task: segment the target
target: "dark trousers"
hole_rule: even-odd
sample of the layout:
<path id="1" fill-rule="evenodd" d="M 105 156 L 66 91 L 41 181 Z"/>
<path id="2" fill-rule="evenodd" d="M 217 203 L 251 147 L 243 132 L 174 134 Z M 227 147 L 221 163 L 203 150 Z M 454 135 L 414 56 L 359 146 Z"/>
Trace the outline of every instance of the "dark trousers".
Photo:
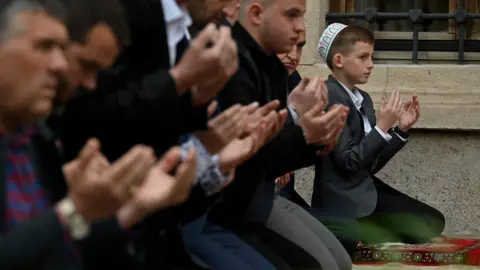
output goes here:
<path id="1" fill-rule="evenodd" d="M 217 270 L 225 269 L 228 270 L 275 270 L 276 268 L 264 257 L 247 243 L 240 239 L 237 235 L 210 221 L 206 221 L 206 215 L 185 225 L 182 225 L 180 229 L 185 246 L 188 252 L 194 257 L 193 260 L 198 259 L 200 264 L 204 264 L 209 268 Z"/>
<path id="2" fill-rule="evenodd" d="M 422 243 L 430 241 L 432 238 L 440 236 L 445 226 L 445 217 L 441 212 L 430 206 L 406 195 L 398 191 L 381 181 L 377 177 L 373 177 L 374 183 L 376 187 L 378 195 L 377 205 L 374 211 L 371 215 L 354 220 L 339 218 L 324 217 L 317 215 L 314 208 L 309 211 L 320 220 L 328 228 L 334 233 L 350 254 L 354 252 L 358 241 L 369 243 L 402 242 L 412 244 Z"/>
<path id="3" fill-rule="evenodd" d="M 272 242 L 272 238 L 269 232 L 264 228 L 251 228 L 250 230 L 238 232 L 238 235 L 246 242 L 253 247 L 259 252 L 273 264 L 277 270 L 290 270 L 295 269 L 290 266 L 289 257 L 298 257 L 291 254 L 298 254 L 294 251 L 302 252 L 303 255 L 308 256 L 306 253 L 292 243 L 287 243 L 287 245 L 290 249 L 288 254 L 291 255 L 286 257 L 281 257 L 281 255 L 286 253 L 279 252 L 278 253 L 279 249 L 285 249 L 285 242 L 289 241 L 279 236 L 275 237 L 280 242 Z M 309 261 L 313 262 L 313 258 L 309 257 Z"/>

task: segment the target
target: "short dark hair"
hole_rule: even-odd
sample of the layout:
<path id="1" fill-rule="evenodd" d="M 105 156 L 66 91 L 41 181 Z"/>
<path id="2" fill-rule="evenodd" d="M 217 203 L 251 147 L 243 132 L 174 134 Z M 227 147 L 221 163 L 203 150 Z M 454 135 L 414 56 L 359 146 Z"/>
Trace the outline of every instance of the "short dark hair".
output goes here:
<path id="1" fill-rule="evenodd" d="M 46 12 L 53 17 L 61 22 L 65 22 L 66 17 L 66 13 L 63 5 L 59 1 L 55 0 L 2 0 L 0 3 L 0 42 L 3 42 L 9 39 L 22 29 L 22 26 L 15 22 L 16 19 L 19 13 L 26 12 Z"/>
<path id="2" fill-rule="evenodd" d="M 357 42 L 365 42 L 374 45 L 374 37 L 373 33 L 369 30 L 363 27 L 356 25 L 350 25 L 339 32 L 336 37 L 335 37 L 327 56 L 326 62 L 329 68 L 333 70 L 333 55 L 340 53 L 345 55 L 351 53 L 354 46 Z"/>
<path id="3" fill-rule="evenodd" d="M 58 0 L 64 5 L 68 14 L 66 25 L 70 35 L 70 40 L 74 42 L 84 43 L 89 32 L 95 25 L 103 23 L 111 28 L 112 31 L 115 36 L 120 47 L 124 47 L 130 43 L 130 35 L 123 4 L 118 0 Z"/>

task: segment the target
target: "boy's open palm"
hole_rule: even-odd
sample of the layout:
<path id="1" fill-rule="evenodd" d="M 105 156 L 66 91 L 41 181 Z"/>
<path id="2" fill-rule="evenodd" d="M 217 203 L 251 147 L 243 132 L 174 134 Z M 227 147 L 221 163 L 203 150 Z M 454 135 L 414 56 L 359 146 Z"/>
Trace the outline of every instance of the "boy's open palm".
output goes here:
<path id="1" fill-rule="evenodd" d="M 412 99 L 403 105 L 403 111 L 401 116 L 399 120 L 399 127 L 402 131 L 406 132 L 416 123 L 420 116 L 420 106 L 419 101 L 417 96 L 414 96 Z"/>
<path id="2" fill-rule="evenodd" d="M 385 95 L 382 99 L 381 105 L 378 111 L 377 121 L 377 125 L 382 131 L 386 132 L 399 120 L 402 113 L 403 101 L 398 91 L 393 91 L 387 103 Z"/>

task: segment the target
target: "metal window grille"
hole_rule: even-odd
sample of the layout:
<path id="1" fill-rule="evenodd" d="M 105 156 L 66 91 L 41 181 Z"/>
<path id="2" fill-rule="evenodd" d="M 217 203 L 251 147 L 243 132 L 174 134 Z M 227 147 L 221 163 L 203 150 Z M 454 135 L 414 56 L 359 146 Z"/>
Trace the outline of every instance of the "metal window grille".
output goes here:
<path id="1" fill-rule="evenodd" d="M 465 0 L 459 0 L 457 10 L 452 13 L 424 13 L 420 6 L 420 0 L 414 0 L 414 8 L 406 12 L 397 13 L 393 12 L 378 12 L 376 7 L 374 7 L 374 0 L 370 0 L 366 9 L 362 12 L 328 13 L 326 16 L 327 23 L 331 23 L 338 20 L 351 19 L 368 21 L 369 27 L 373 32 L 374 27 L 378 20 L 408 20 L 412 22 L 413 28 L 412 40 L 377 40 L 375 46 L 377 50 L 388 50 L 403 51 L 412 49 L 412 62 L 418 65 L 418 51 L 458 51 L 459 64 L 465 64 L 465 51 L 480 51 L 480 41 L 466 40 L 466 24 L 467 20 L 480 19 L 480 14 L 468 13 L 465 7 Z M 448 20 L 452 19 L 458 24 L 458 40 L 449 41 L 445 40 L 419 40 L 419 35 L 421 23 L 426 20 Z"/>

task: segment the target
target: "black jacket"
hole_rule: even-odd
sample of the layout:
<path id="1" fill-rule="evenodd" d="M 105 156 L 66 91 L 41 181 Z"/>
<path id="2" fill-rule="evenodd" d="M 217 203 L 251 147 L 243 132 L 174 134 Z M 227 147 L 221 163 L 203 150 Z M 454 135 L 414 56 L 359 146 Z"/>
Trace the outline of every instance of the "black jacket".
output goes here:
<path id="1" fill-rule="evenodd" d="M 117 159 L 135 145 L 140 144 L 152 146 L 159 157 L 171 147 L 178 144 L 180 135 L 186 133 L 206 128 L 207 118 L 206 106 L 192 108 L 190 92 L 180 97 L 176 92 L 175 82 L 169 73 L 170 65 L 165 22 L 161 2 L 157 0 L 138 1 L 134 0 L 122 0 L 124 4 L 130 26 L 132 41 L 129 47 L 121 54 L 112 68 L 100 74 L 95 91 L 74 99 L 66 105 L 62 119 L 62 139 L 66 161 L 74 158 L 88 138 L 95 137 L 100 140 L 103 153 L 112 161 Z M 182 211 L 170 209 L 149 217 L 130 235 L 136 247 L 134 252 L 138 262 L 155 269 L 163 268 L 170 259 L 178 261 L 172 244 L 182 243 L 175 231 L 177 222 Z M 106 251 L 116 250 L 125 253 L 126 246 L 117 244 L 121 239 L 111 243 L 99 240 L 97 246 Z M 192 196 L 201 203 L 205 197 L 200 187 L 195 187 Z M 196 209 L 186 215 L 192 218 L 204 213 L 204 208 Z"/>
<path id="2" fill-rule="evenodd" d="M 341 104 L 349 107 L 350 111 L 347 119 L 347 123 L 338 140 L 337 146 L 327 157 L 319 158 L 316 163 L 314 188 L 312 198 L 312 207 L 316 208 L 317 213 L 326 216 L 335 216 L 345 218 L 357 218 L 367 216 L 374 211 L 377 201 L 377 192 L 373 180 L 374 175 L 406 144 L 393 130 L 388 131 L 392 138 L 388 143 L 375 128 L 376 122 L 375 111 L 372 100 L 367 92 L 357 89 L 363 98 L 362 107 L 372 127 L 369 133 L 365 135 L 363 118 L 345 89 L 336 79 L 330 76 L 326 82 L 329 93 L 329 107 L 335 104 Z"/>
<path id="3" fill-rule="evenodd" d="M 109 159 L 114 160 L 130 149 L 133 145 L 140 143 L 153 146 L 159 156 L 177 142 L 180 134 L 195 130 L 206 128 L 207 115 L 205 106 L 196 108 L 191 106 L 191 97 L 190 93 L 178 97 L 175 83 L 169 72 L 170 66 L 166 30 L 161 1 L 147 0 L 143 1 L 123 0 L 130 27 L 131 37 L 131 44 L 121 53 L 113 67 L 106 71 L 100 73 L 95 91 L 72 100 L 65 108 L 62 124 L 65 132 L 63 139 L 65 156 L 68 161 L 77 155 L 87 138 L 94 136 L 99 138 L 102 144 L 102 149 Z"/>
<path id="4" fill-rule="evenodd" d="M 108 243 L 112 246 L 126 246 L 126 235 L 120 228 L 115 218 L 92 224 L 90 236 L 81 241 L 72 243 L 80 256 L 77 260 L 72 260 L 72 255 L 68 247 L 65 229 L 60 223 L 53 209 L 34 218 L 21 223 L 8 232 L 0 235 L 0 269 L 82 269 L 105 269 L 105 267 L 112 267 L 116 269 L 128 269 L 133 266 L 134 261 L 126 255 L 125 249 L 102 249 L 102 243 Z M 51 206 L 55 204 L 67 195 L 67 188 L 62 170 L 63 160 L 57 147 L 56 138 L 51 130 L 41 124 L 37 132 L 29 145 L 29 150 L 42 187 L 49 195 Z M 6 145 L 4 140 L 0 140 L 0 167 L 2 172 L 0 176 L 0 196 L 4 199 L 0 199 L 0 232 L 4 225 L 5 201 L 6 196 L 5 183 L 5 171 Z"/>
<path id="5" fill-rule="evenodd" d="M 21 223 L 8 232 L 1 234 L 0 239 L 0 269 L 78 269 L 79 265 L 73 264 L 66 252 L 65 232 L 54 211 L 50 210 L 32 219 Z M 38 133 L 34 136 L 28 146 L 29 153 L 35 166 L 38 178 L 43 189 L 48 191 L 50 195 L 51 203 L 54 204 L 64 197 L 66 193 L 66 187 L 61 170 L 60 164 L 61 160 L 54 142 L 52 134 L 49 130 L 41 128 Z M 5 139 L 0 139 L 0 233 L 3 229 L 5 224 L 6 198 L 6 170 L 7 147 Z"/>
<path id="6" fill-rule="evenodd" d="M 295 125 L 289 115 L 286 125 L 277 136 L 260 150 L 254 157 L 237 168 L 235 180 L 224 190 L 223 201 L 212 209 L 210 218 L 226 226 L 233 227 L 243 221 L 245 212 L 260 183 L 267 181 L 272 182 L 275 178 L 293 170 L 313 164 L 315 156 L 315 149 L 306 144 L 301 128 Z M 239 54 L 240 67 L 238 71 L 218 96 L 219 107 L 223 110 L 237 103 L 246 104 L 257 101 L 262 105 L 275 99 L 280 100 L 281 106 L 286 107 L 287 93 L 288 88 L 287 81 L 288 77 L 286 69 L 276 55 L 267 55 L 240 23 L 236 23 L 232 29 L 232 34 L 237 42 Z M 273 198 L 266 198 L 262 206 L 269 211 L 273 202 Z"/>

